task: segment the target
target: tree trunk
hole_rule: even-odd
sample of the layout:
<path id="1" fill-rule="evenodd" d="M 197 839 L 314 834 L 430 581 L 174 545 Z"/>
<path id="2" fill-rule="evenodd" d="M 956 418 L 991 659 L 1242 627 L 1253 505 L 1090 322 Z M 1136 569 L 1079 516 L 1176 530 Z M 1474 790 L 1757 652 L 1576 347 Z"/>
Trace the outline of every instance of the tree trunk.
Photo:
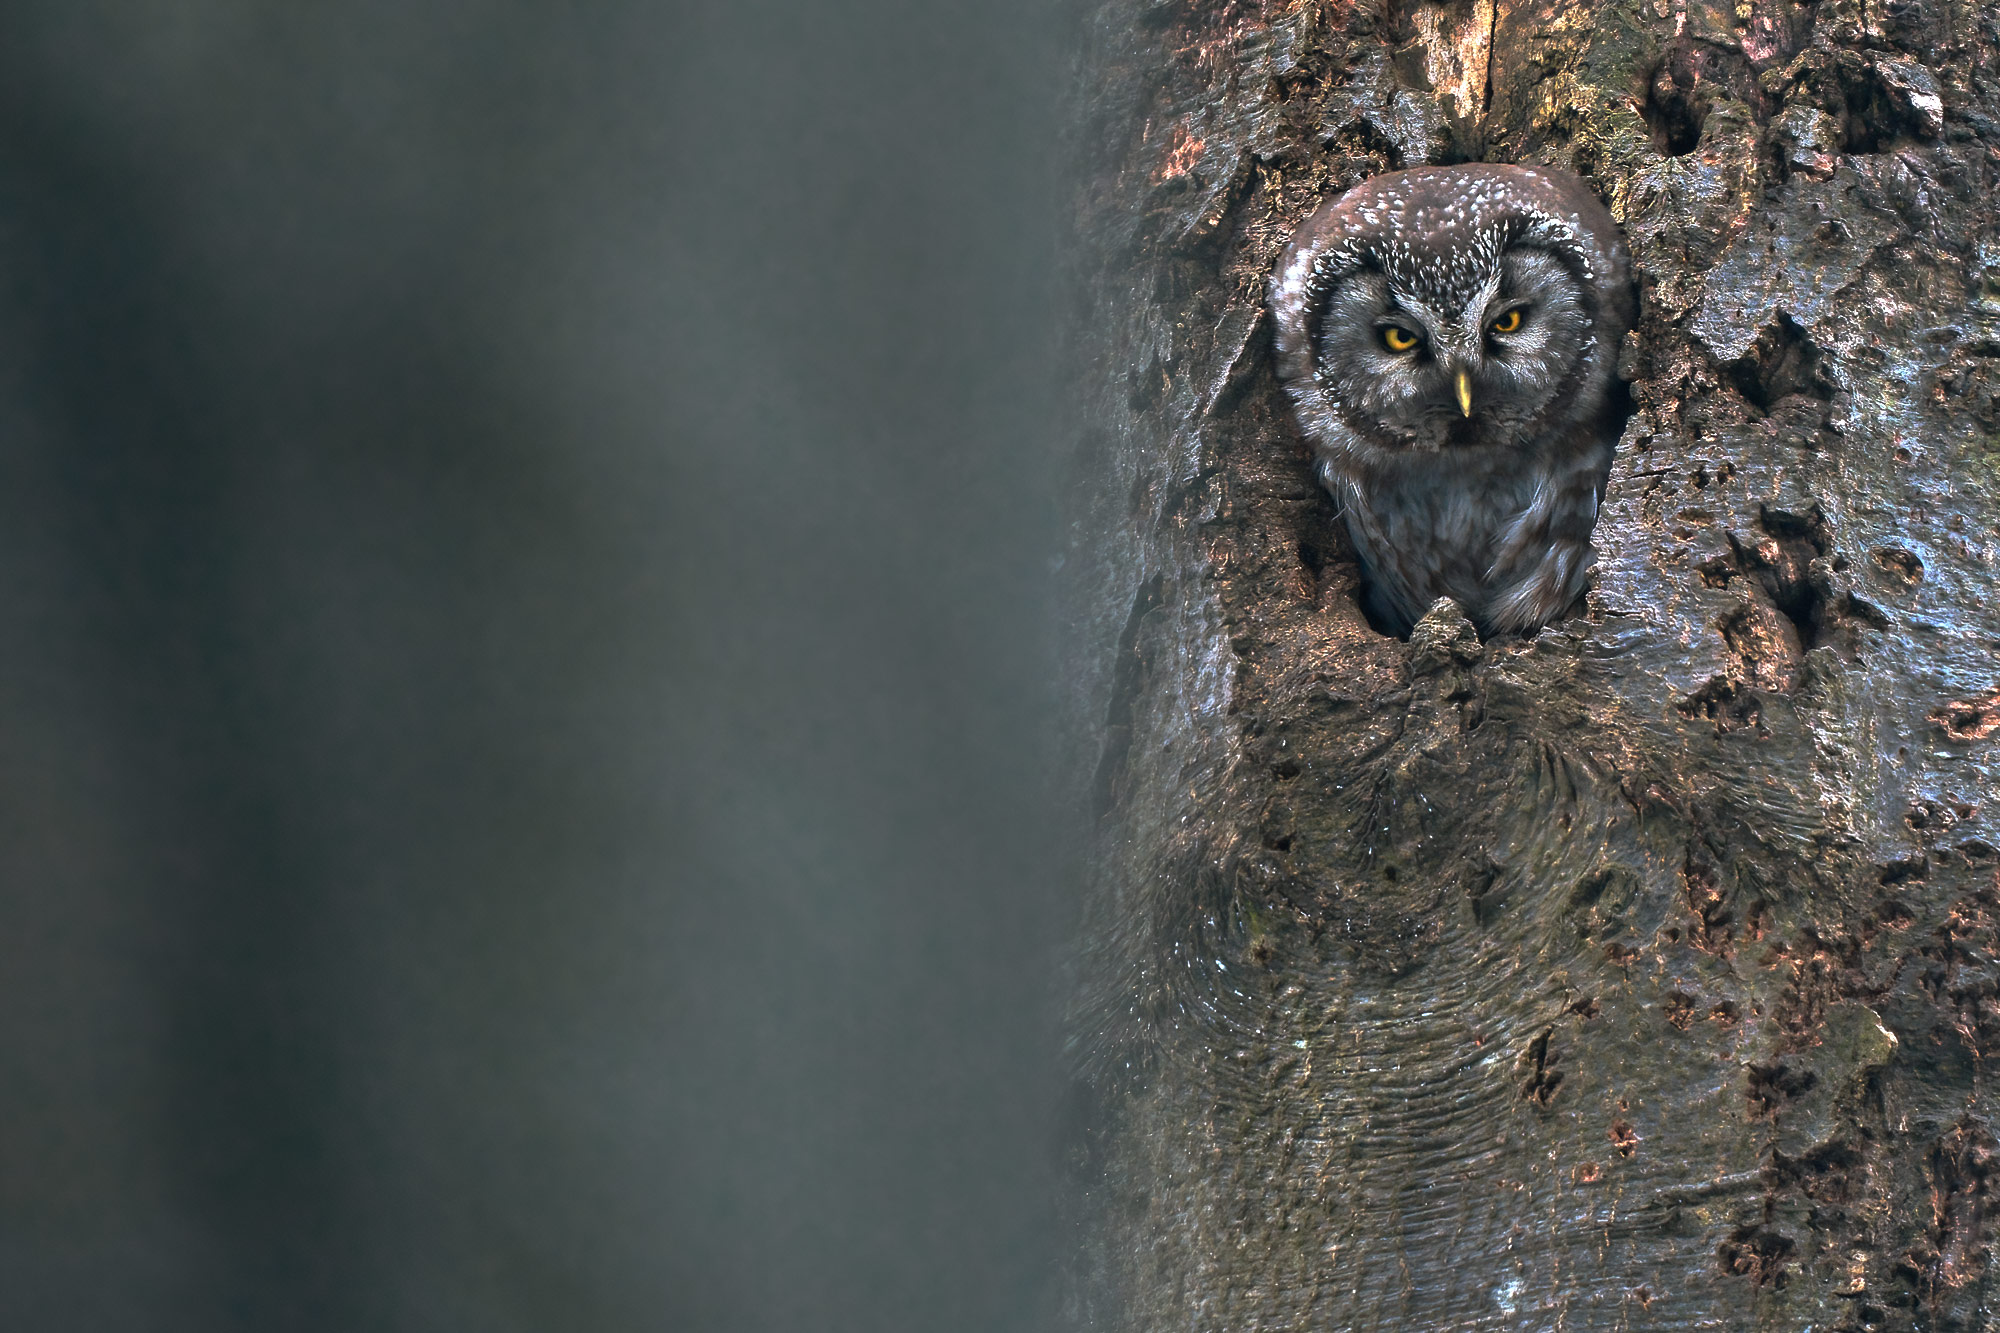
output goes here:
<path id="1" fill-rule="evenodd" d="M 1089 27 L 1081 205 L 1076 667 L 1094 755 L 1095 872 L 1075 1008 L 1086 1133 L 1079 1151 L 1077 1323 L 1105 1329 L 1969 1329 L 1995 1326 L 1987 1250 L 1996 1111 L 1982 1061 L 1999 1040 L 2000 625 L 1992 587 L 2000 534 L 1999 29 L 1992 8 L 1960 0 L 1537 0 L 1354 7 L 1311 0 L 1109 0 Z M 1264 283 L 1291 231 L 1322 198 L 1383 170 L 1459 160 L 1550 163 L 1585 175 L 1627 232 L 1643 305 L 1626 357 L 1634 396 L 1597 529 L 1598 579 L 1579 614 L 1526 640 L 1479 641 L 1468 622 L 1434 614 L 1405 642 L 1373 632 L 1357 603 L 1358 572 L 1273 373 Z"/>

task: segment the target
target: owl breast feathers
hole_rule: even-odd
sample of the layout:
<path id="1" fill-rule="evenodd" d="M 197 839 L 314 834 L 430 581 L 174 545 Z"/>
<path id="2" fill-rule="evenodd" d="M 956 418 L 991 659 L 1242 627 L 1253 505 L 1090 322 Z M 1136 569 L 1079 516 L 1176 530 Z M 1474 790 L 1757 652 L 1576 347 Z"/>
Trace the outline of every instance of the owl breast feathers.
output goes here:
<path id="1" fill-rule="evenodd" d="M 1593 560 L 1590 542 L 1625 398 L 1616 375 L 1617 349 L 1637 314 L 1626 249 L 1611 218 L 1581 179 L 1555 171 L 1497 164 L 1415 169 L 1371 178 L 1320 208 L 1298 231 L 1274 273 L 1269 294 L 1277 328 L 1277 368 L 1365 568 L 1369 605 L 1378 622 L 1404 634 L 1438 596 L 1451 596 L 1485 634 L 1533 631 L 1564 612 L 1582 593 Z"/>

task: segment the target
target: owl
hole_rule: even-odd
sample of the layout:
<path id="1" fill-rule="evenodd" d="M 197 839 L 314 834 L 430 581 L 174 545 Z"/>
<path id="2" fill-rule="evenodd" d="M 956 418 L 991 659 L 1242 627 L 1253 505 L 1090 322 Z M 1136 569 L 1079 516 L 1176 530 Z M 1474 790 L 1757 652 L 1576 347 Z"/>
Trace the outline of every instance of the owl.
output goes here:
<path id="1" fill-rule="evenodd" d="M 1476 163 L 1376 175 L 1319 208 L 1297 232 L 1270 280 L 1278 369 L 1313 449 L 1318 476 L 1337 501 L 1364 569 L 1369 605 L 1377 621 L 1404 635 L 1437 597 L 1451 596 L 1485 635 L 1531 632 L 1561 614 L 1581 595 L 1594 558 L 1589 544 L 1626 398 L 1616 374 L 1619 347 L 1637 312 L 1628 255 L 1612 218 L 1580 178 L 1554 170 Z"/>

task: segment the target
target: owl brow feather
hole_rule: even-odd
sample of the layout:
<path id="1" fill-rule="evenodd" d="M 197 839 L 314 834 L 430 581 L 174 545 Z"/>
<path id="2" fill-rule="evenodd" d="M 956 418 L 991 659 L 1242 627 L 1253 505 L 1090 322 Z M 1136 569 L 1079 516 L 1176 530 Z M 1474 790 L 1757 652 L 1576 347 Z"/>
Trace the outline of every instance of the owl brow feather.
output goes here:
<path id="1" fill-rule="evenodd" d="M 1582 303 L 1594 329 L 1600 316 L 1596 265 L 1576 226 L 1568 220 L 1535 208 L 1524 210 L 1521 228 L 1511 245 L 1544 250 L 1569 269 L 1577 282 Z"/>
<path id="2" fill-rule="evenodd" d="M 1522 204 L 1518 211 L 1475 230 L 1465 246 L 1451 255 L 1446 268 L 1446 291 L 1478 278 L 1485 301 L 1497 290 L 1499 257 L 1508 250 L 1523 245 L 1547 251 L 1576 275 L 1592 332 L 1585 338 L 1584 359 L 1589 359 L 1596 346 L 1594 327 L 1600 314 L 1591 281 L 1595 266 L 1578 230 L 1570 221 L 1532 205 Z M 1434 257 L 1420 254 L 1407 240 L 1347 236 L 1312 255 L 1302 290 L 1301 313 L 1313 382 L 1323 390 L 1327 385 L 1325 368 L 1318 363 L 1317 347 L 1327 303 L 1335 284 L 1358 273 L 1372 271 L 1384 275 L 1402 305 L 1420 304 L 1433 331 L 1449 321 L 1426 302 L 1411 302 L 1406 292 L 1436 278 Z M 1474 292 L 1468 291 L 1458 308 L 1467 307 Z"/>

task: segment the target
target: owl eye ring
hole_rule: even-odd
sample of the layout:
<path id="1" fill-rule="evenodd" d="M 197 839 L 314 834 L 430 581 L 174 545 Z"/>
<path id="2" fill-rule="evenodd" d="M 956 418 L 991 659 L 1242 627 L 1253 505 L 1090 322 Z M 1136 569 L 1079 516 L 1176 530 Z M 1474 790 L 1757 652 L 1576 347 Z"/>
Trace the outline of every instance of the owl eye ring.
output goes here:
<path id="1" fill-rule="evenodd" d="M 1517 307 L 1505 312 L 1490 322 L 1489 331 L 1498 334 L 1507 334 L 1517 331 L 1523 323 L 1523 310 Z"/>
<path id="2" fill-rule="evenodd" d="M 1384 346 L 1392 352 L 1401 353 L 1410 351 L 1418 345 L 1419 339 L 1415 334 L 1400 326 L 1394 325 L 1385 325 L 1381 331 L 1381 339 Z"/>

